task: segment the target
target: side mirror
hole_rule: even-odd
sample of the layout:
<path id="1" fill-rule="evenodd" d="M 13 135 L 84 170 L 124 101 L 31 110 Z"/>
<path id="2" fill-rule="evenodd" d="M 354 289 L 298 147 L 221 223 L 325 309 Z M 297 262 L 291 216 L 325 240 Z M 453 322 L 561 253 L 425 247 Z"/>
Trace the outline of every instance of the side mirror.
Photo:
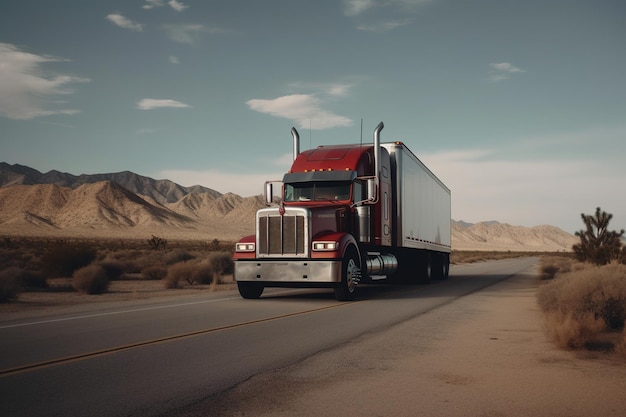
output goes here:
<path id="1" fill-rule="evenodd" d="M 265 204 L 269 206 L 275 204 L 275 197 L 283 197 L 280 195 L 275 195 L 274 192 L 274 185 L 281 185 L 281 186 L 277 187 L 278 189 L 282 191 L 282 186 L 282 182 L 278 181 L 269 181 L 265 182 L 265 194 L 264 192 L 265 200 Z"/>

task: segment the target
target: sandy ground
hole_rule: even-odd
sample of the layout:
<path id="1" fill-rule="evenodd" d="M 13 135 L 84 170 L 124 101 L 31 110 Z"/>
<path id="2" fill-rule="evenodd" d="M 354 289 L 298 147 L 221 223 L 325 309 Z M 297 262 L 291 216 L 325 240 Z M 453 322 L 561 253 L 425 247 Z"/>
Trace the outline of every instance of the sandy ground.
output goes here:
<path id="1" fill-rule="evenodd" d="M 534 272 L 518 276 L 379 333 L 368 335 L 338 348 L 318 354 L 295 366 L 255 377 L 217 398 L 212 398 L 180 415 L 267 416 L 474 416 L 486 417 L 509 416 L 626 416 L 626 360 L 606 353 L 578 353 L 559 350 L 547 341 L 542 326 L 542 319 L 536 303 L 537 278 Z"/>

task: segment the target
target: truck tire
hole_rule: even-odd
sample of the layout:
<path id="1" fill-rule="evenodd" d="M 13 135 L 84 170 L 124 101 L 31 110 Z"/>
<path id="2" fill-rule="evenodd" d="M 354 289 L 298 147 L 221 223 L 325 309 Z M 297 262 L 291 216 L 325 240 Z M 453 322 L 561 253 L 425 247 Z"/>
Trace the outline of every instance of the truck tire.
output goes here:
<path id="1" fill-rule="evenodd" d="M 443 265 L 442 270 L 443 275 L 441 279 L 446 279 L 449 277 L 450 263 L 450 255 L 448 254 L 442 254 L 441 256 Z"/>
<path id="2" fill-rule="evenodd" d="M 433 276 L 433 264 L 432 255 L 427 252 L 421 255 L 421 261 L 419 269 L 419 273 L 418 282 L 421 284 L 429 284 Z"/>
<path id="3" fill-rule="evenodd" d="M 334 287 L 334 292 L 335 298 L 339 301 L 350 301 L 354 299 L 357 284 L 361 276 L 360 259 L 354 247 L 350 247 L 344 255 L 342 263 L 342 274 L 341 283 Z"/>
<path id="4" fill-rule="evenodd" d="M 237 282 L 238 289 L 240 294 L 242 298 L 247 299 L 258 299 L 264 291 L 264 287 L 262 284 L 254 282 Z"/>
<path id="5" fill-rule="evenodd" d="M 434 266 L 433 278 L 437 280 L 444 280 L 448 278 L 449 272 L 449 255 L 444 253 L 439 254 L 435 255 Z"/>

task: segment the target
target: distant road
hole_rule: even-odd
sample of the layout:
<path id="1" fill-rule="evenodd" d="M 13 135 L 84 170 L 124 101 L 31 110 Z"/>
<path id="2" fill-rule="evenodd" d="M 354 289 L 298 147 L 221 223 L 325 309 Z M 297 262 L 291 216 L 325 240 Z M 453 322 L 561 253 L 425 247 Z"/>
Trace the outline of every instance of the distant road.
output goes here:
<path id="1" fill-rule="evenodd" d="M 261 300 L 243 300 L 235 292 L 211 293 L 171 299 L 161 302 L 136 304 L 125 302 L 114 308 L 33 319 L 8 321 L 0 319 L 0 401 L 3 416 L 152 416 L 174 414 L 188 406 L 225 391 L 257 374 L 285 367 L 365 335 L 382 330 L 486 288 L 536 264 L 538 258 L 524 258 L 458 266 L 453 266 L 449 280 L 421 286 L 360 287 L 357 302 L 338 303 L 329 290 L 266 290 Z"/>

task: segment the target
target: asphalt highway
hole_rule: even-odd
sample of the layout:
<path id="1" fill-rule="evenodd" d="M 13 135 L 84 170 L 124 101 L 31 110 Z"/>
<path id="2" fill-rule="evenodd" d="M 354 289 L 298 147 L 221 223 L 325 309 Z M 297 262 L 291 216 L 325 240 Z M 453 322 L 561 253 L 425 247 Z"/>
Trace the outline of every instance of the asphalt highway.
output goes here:
<path id="1" fill-rule="evenodd" d="M 235 291 L 176 297 L 164 301 L 143 303 L 124 302 L 101 309 L 19 320 L 0 320 L 0 414 L 8 416 L 152 416 L 167 415 L 226 391 L 256 375 L 285 367 L 358 338 L 373 334 L 484 289 L 530 267 L 538 261 L 536 257 L 452 266 L 449 280 L 416 286 L 383 286 L 361 287 L 355 302 L 337 302 L 330 290 L 267 289 L 260 300 L 242 300 Z"/>

